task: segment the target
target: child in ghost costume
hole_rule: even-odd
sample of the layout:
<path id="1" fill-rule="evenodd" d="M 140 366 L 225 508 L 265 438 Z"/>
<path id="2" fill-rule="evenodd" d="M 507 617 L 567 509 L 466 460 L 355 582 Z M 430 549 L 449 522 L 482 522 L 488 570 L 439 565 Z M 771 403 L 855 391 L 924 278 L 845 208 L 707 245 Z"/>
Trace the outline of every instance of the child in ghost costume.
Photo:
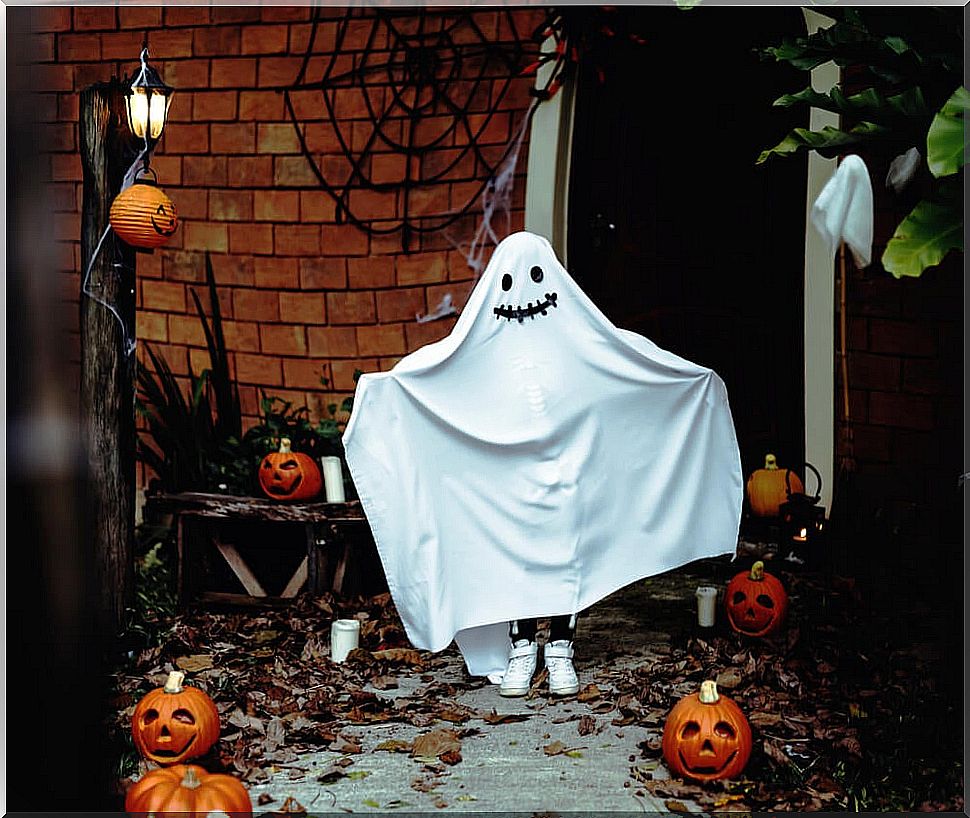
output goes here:
<path id="1" fill-rule="evenodd" d="M 543 652 L 555 693 L 575 692 L 579 685 L 571 664 L 573 615 L 632 582 L 698 559 L 735 552 L 743 493 L 740 458 L 725 387 L 717 374 L 662 349 L 640 335 L 615 327 L 572 280 L 545 238 L 519 231 L 499 243 L 450 335 L 407 356 L 388 372 L 361 375 L 343 440 L 349 468 L 381 558 L 391 594 L 410 640 L 418 648 L 438 652 L 455 640 L 470 672 L 502 683 L 504 695 L 525 694 L 538 660 L 533 618 L 553 616 L 553 632 Z"/>

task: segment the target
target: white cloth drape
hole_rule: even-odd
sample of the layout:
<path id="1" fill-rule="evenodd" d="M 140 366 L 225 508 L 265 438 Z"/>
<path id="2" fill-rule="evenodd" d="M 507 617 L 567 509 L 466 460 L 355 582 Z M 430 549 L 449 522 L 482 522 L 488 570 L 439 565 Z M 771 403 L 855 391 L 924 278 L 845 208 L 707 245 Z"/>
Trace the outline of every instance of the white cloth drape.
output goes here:
<path id="1" fill-rule="evenodd" d="M 844 158 L 815 201 L 811 210 L 811 221 L 827 243 L 833 257 L 840 243 L 844 241 L 850 249 L 858 267 L 863 268 L 870 264 L 873 235 L 873 194 L 870 177 L 864 161 L 858 155 L 849 155 Z"/>

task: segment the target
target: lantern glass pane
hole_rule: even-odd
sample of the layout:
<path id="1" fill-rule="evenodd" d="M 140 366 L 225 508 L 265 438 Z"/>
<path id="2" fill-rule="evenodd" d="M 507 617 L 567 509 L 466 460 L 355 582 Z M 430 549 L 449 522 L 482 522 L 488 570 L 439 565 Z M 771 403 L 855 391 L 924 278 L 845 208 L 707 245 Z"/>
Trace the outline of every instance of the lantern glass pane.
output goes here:
<path id="1" fill-rule="evenodd" d="M 128 98 L 130 125 L 135 136 L 139 138 L 144 138 L 149 117 L 149 101 L 144 88 L 134 87 Z"/>
<path id="2" fill-rule="evenodd" d="M 149 97 L 150 102 L 148 116 L 150 124 L 150 137 L 153 139 L 158 139 L 164 127 L 167 107 L 167 98 L 161 94 L 153 93 Z"/>

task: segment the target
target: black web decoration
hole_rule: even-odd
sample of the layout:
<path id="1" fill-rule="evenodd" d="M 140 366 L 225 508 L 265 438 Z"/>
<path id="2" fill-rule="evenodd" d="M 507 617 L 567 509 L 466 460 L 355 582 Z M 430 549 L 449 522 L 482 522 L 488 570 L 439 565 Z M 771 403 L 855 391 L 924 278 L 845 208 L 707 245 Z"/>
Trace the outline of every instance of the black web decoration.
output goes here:
<path id="1" fill-rule="evenodd" d="M 468 213 L 514 144 L 482 145 L 482 140 L 499 113 L 513 83 L 541 55 L 535 32 L 521 35 L 512 10 L 483 12 L 426 8 L 349 10 L 333 25 L 327 9 L 316 8 L 313 15 L 308 44 L 296 81 L 284 90 L 286 108 L 311 172 L 335 202 L 338 223 L 349 222 L 374 235 L 401 232 L 403 250 L 409 250 L 414 234 L 441 230 Z M 293 104 L 297 93 L 317 92 L 336 139 L 335 151 L 344 161 L 327 163 L 310 146 Z M 466 201 L 422 204 L 415 195 L 445 181 L 477 182 Z M 403 157 L 392 178 L 375 174 L 374 157 L 389 153 Z M 350 105 L 361 119 L 355 122 L 341 115 L 340 105 Z M 358 205 L 354 192 L 371 191 L 366 207 Z"/>

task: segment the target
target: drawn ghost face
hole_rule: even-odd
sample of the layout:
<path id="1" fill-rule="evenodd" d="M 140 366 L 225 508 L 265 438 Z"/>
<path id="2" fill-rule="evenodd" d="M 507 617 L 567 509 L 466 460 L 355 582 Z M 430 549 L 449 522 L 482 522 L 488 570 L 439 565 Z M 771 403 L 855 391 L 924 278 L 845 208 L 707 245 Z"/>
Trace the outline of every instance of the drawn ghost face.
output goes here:
<path id="1" fill-rule="evenodd" d="M 501 279 L 501 290 L 511 295 L 507 296 L 509 301 L 519 300 L 519 303 L 502 303 L 494 307 L 493 312 L 497 320 L 504 318 L 510 322 L 514 319 L 521 324 L 527 318 L 534 321 L 537 316 L 545 316 L 557 307 L 558 294 L 554 292 L 545 292 L 549 282 L 543 287 L 543 282 L 546 275 L 542 267 L 536 264 L 527 270 L 511 270 L 504 273 Z M 517 299 L 511 294 L 513 289 L 518 295 Z M 520 303 L 527 298 L 527 303 Z M 521 280 L 515 281 L 518 276 Z"/>

